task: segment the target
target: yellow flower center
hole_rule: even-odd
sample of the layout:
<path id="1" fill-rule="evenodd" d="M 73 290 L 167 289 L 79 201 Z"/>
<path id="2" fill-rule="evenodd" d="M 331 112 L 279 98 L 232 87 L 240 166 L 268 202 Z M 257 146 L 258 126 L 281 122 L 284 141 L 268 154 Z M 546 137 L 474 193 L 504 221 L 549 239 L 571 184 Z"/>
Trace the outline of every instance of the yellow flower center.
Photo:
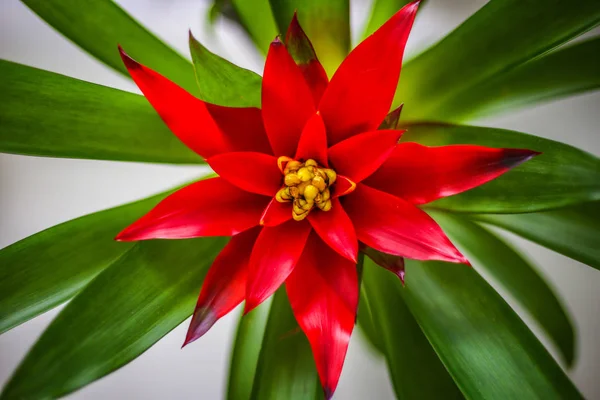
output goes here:
<path id="1" fill-rule="evenodd" d="M 330 187 L 336 180 L 337 174 L 331 169 L 319 167 L 318 163 L 315 160 L 309 159 L 304 163 L 284 157 L 280 157 L 278 161 L 280 166 L 287 162 L 283 170 L 285 187 L 278 191 L 276 195 L 276 200 L 281 203 L 292 202 L 292 214 L 294 220 L 300 221 L 307 217 L 310 211 L 315 207 L 323 211 L 328 211 L 332 208 Z"/>

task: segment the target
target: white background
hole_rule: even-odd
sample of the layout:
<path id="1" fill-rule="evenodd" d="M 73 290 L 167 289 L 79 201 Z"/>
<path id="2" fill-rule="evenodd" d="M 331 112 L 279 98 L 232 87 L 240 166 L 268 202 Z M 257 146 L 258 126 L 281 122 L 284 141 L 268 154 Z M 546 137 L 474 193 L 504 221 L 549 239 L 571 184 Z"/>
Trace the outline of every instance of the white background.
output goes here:
<path id="1" fill-rule="evenodd" d="M 114 162 L 36 158 L 0 154 L 0 248 L 48 227 L 85 214 L 144 197 L 194 178 L 202 168 Z M 183 324 L 140 357 L 122 369 L 70 396 L 75 399 L 139 399 L 194 398 L 217 399 L 224 397 L 231 341 L 237 316 L 236 312 L 221 320 L 203 339 L 180 351 L 187 323 Z M 62 37 L 17 0 L 1 0 L 0 5 L 0 57 L 97 83 L 136 92 L 137 88 L 126 78 L 103 65 Z M 579 263 L 517 238 L 516 243 L 538 264 L 574 316 L 579 340 L 576 366 L 569 374 L 588 399 L 600 398 L 600 349 L 596 340 L 600 335 L 599 296 L 600 273 Z M 187 31 L 190 27 L 197 37 L 210 48 L 242 66 L 261 72 L 262 60 L 236 27 L 222 21 L 218 24 L 215 37 L 205 23 L 206 4 L 201 0 L 120 0 L 120 4 L 137 19 L 182 53 L 187 55 Z M 581 96 L 484 121 L 478 124 L 513 129 L 567 142 L 598 155 L 600 151 L 598 128 L 600 124 L 600 93 Z M 383 361 L 370 354 L 361 342 L 360 332 L 355 332 L 336 395 L 336 399 L 393 399 L 392 390 Z M 408 56 L 440 38 L 484 4 L 484 0 L 430 0 L 418 18 L 409 42 Z M 28 349 L 59 310 L 55 309 L 0 336 L 0 387 L 4 384 Z M 355 0 L 353 4 L 352 16 L 354 29 L 360 26 L 368 6 L 367 1 Z"/>

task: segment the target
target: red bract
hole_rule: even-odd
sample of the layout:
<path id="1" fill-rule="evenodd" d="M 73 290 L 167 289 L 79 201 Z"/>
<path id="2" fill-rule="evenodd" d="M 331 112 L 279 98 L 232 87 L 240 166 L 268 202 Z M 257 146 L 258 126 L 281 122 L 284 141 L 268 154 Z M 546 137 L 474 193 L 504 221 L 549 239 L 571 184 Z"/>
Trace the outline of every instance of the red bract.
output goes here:
<path id="1" fill-rule="evenodd" d="M 202 102 L 157 73 L 137 63 L 121 50 L 122 58 L 134 80 L 170 129 L 188 146 L 204 158 L 220 177 L 197 182 L 176 192 L 118 235 L 117 240 L 172 239 L 205 236 L 234 236 L 215 261 L 203 285 L 185 343 L 190 343 L 204 334 L 222 316 L 245 300 L 246 313 L 260 304 L 284 283 L 297 321 L 310 341 L 323 387 L 328 399 L 336 388 L 354 323 L 359 298 L 356 265 L 359 245 L 379 263 L 404 278 L 404 263 L 393 256 L 424 260 L 438 260 L 469 264 L 432 218 L 416 206 L 458 193 L 490 181 L 537 153 L 528 150 L 487 148 L 467 145 L 431 148 L 412 143 L 398 143 L 403 131 L 378 127 L 395 127 L 400 108 L 387 117 L 400 75 L 403 51 L 419 4 L 415 2 L 406 6 L 350 53 L 329 81 L 295 16 L 286 35 L 286 45 L 277 39 L 271 44 L 266 60 L 262 90 L 262 109 L 222 107 Z"/>

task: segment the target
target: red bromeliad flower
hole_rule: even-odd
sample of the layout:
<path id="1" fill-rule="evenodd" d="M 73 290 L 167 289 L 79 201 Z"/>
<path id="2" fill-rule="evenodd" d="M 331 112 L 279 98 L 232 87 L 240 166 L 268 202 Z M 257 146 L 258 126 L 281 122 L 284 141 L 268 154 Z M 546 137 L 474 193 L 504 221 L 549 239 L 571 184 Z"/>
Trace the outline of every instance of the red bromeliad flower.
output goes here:
<path id="1" fill-rule="evenodd" d="M 428 147 L 413 143 L 398 143 L 402 130 L 377 128 L 386 126 L 395 128 L 399 109 L 385 118 L 392 102 L 400 74 L 403 52 L 419 3 L 408 4 L 349 54 L 330 81 L 295 16 L 286 35 L 286 45 L 277 39 L 269 46 L 262 86 L 262 108 L 227 108 L 201 101 L 157 73 L 134 61 L 121 50 L 122 58 L 133 79 L 167 125 L 189 147 L 203 157 L 220 177 L 196 182 L 167 197 L 150 212 L 118 235 L 117 240 L 176 239 L 209 236 L 233 236 L 214 262 L 203 285 L 185 343 L 198 339 L 221 317 L 245 300 L 245 312 L 257 307 L 284 282 L 296 320 L 309 339 L 326 397 L 331 397 L 337 385 L 356 315 L 359 293 L 356 265 L 359 248 L 375 257 L 375 261 L 403 276 L 403 259 L 389 260 L 391 256 L 469 264 L 437 225 L 418 205 L 471 189 L 493 179 L 538 153 L 529 150 L 488 148 L 468 145 Z"/>

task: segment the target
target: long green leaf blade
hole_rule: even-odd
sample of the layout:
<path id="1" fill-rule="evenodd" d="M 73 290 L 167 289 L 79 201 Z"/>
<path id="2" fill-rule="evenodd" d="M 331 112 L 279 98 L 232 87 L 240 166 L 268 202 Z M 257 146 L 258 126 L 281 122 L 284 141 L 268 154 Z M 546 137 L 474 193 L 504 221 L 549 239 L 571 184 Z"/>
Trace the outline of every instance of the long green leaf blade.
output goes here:
<path id="1" fill-rule="evenodd" d="M 494 0 L 489 2 L 444 39 L 405 65 L 395 103 L 405 103 L 402 115 L 403 120 L 435 120 L 438 112 L 442 111 L 456 99 L 464 96 L 470 91 L 478 91 L 478 85 L 518 66 L 552 49 L 597 25 L 600 21 L 600 3 L 596 0 L 580 0 L 575 7 L 571 0 L 554 0 L 550 1 L 536 0 Z"/>
<path id="2" fill-rule="evenodd" d="M 484 214 L 469 216 L 480 221 L 492 224 L 513 232 L 523 237 L 564 255 L 600 270 L 600 202 L 591 202 L 561 209 L 536 213 L 513 215 L 500 215 Z"/>
<path id="3" fill-rule="evenodd" d="M 556 345 L 567 365 L 572 367 L 575 347 L 575 333 L 571 320 L 560 300 L 548 284 L 529 262 L 499 238 L 484 228 L 460 216 L 442 213 L 433 213 L 432 215 L 454 243 L 461 247 L 475 264 L 476 269 L 480 267 L 496 279 L 533 318 L 542 328 Z"/>
<path id="4" fill-rule="evenodd" d="M 128 54 L 143 64 L 159 72 L 191 92 L 196 94 L 197 88 L 190 62 L 176 52 L 147 30 L 111 0 L 88 0 L 84 1 L 74 0 L 22 0 L 29 8 L 59 32 L 96 58 L 128 77 L 130 77 L 120 58 L 117 48 L 118 43 L 126 50 Z"/>
<path id="5" fill-rule="evenodd" d="M 269 315 L 270 307 L 270 303 L 268 300 L 247 314 L 240 317 L 232 353 L 229 375 L 227 400 L 249 400 L 252 393 L 253 384 L 255 380 L 258 361 Z"/>
<path id="6" fill-rule="evenodd" d="M 252 1 L 244 0 L 231 0 L 233 6 L 243 27 L 250 36 L 261 53 L 266 54 L 270 44 L 280 32 L 279 32 L 268 0 L 256 0 Z"/>
<path id="7" fill-rule="evenodd" d="M 98 274 L 131 248 L 131 243 L 115 242 L 114 238 L 118 232 L 149 210 L 167 195 L 170 191 L 146 199 L 81 217 L 50 228 L 0 250 L 0 333 L 8 330 L 70 299 L 84 287 Z"/>
<path id="8" fill-rule="evenodd" d="M 293 400 L 322 400 L 323 396 L 310 346 L 306 337 L 299 327 L 293 314 L 284 288 L 280 288 L 274 295 L 263 341 L 255 376 L 251 399 L 270 400 L 286 399 Z"/>
<path id="9" fill-rule="evenodd" d="M 261 107 L 261 90 L 262 78 L 255 73 L 237 66 L 211 52 L 207 49 L 190 34 L 189 42 L 195 73 L 199 88 L 199 97 L 206 102 L 232 107 Z"/>
<path id="10" fill-rule="evenodd" d="M 224 238 L 139 242 L 95 279 L 74 299 L 69 303 L 38 340 L 5 388 L 1 398 L 57 398 L 78 389 L 87 384 L 102 377 L 136 358 L 188 317 L 193 311 L 199 288 L 210 264 L 225 242 Z"/>
<path id="11" fill-rule="evenodd" d="M 298 19 L 311 41 L 318 57 L 330 77 L 341 63 L 350 50 L 350 13 L 349 0 L 270 0 L 274 15 L 281 33 L 285 34 L 295 10 L 298 14 Z"/>
<path id="12" fill-rule="evenodd" d="M 539 341 L 500 296 L 471 267 L 441 262 L 417 262 L 409 260 L 406 267 L 406 286 L 402 293 L 408 306 L 439 356 L 466 398 L 505 399 L 509 398 L 528 399 L 578 399 L 582 397 L 573 384 Z"/>
<path id="13" fill-rule="evenodd" d="M 463 399 L 462 394 L 441 362 L 409 310 L 401 296 L 400 292 L 402 288 L 398 278 L 375 264 L 370 260 L 366 260 L 363 276 L 363 285 L 365 285 L 365 295 L 372 307 L 374 325 L 386 359 L 396 395 L 398 399 Z"/>
<path id="14" fill-rule="evenodd" d="M 202 163 L 202 159 L 179 141 L 169 130 L 146 100 L 142 96 L 78 80 L 57 74 L 6 61 L 0 60 L 0 152 L 39 156 L 170 163 Z"/>
<path id="15" fill-rule="evenodd" d="M 505 73 L 496 76 L 478 85 L 476 90 L 469 90 L 454 98 L 435 114 L 436 121 L 458 121 L 483 117 L 493 114 L 504 113 L 511 110 L 598 89 L 600 85 L 600 36 L 592 39 L 555 51 L 547 55 L 535 59 Z"/>
<path id="16" fill-rule="evenodd" d="M 426 145 L 434 146 L 460 144 L 472 144 L 492 147 L 523 148 L 542 152 L 542 154 L 515 168 L 497 179 L 463 193 L 438 200 L 427 205 L 427 207 L 463 212 L 486 213 L 523 213 L 562 207 L 568 205 L 600 199 L 600 159 L 588 153 L 568 145 L 528 134 L 493 128 L 425 123 L 407 126 L 408 132 L 403 136 L 402 141 L 413 141 Z"/>

